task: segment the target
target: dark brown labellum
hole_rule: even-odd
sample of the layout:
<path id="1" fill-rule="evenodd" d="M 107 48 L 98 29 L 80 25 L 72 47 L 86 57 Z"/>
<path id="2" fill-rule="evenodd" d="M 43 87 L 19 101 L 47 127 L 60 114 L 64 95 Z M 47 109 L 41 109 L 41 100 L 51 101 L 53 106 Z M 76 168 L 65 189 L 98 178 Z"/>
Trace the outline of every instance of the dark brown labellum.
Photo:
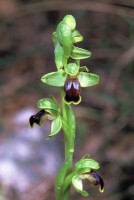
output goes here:
<path id="1" fill-rule="evenodd" d="M 45 110 L 40 110 L 39 112 L 34 115 L 31 116 L 29 120 L 30 125 L 32 128 L 35 122 L 37 124 L 40 125 L 42 117 L 47 113 Z"/>
<path id="2" fill-rule="evenodd" d="M 76 79 L 78 78 L 68 78 L 65 83 L 64 86 L 64 90 L 66 94 L 65 95 L 65 101 L 69 103 L 73 102 L 77 104 L 78 103 L 79 103 L 81 97 L 80 96 L 80 84 L 78 80 Z"/>
<path id="3" fill-rule="evenodd" d="M 103 192 L 104 188 L 104 184 L 103 180 L 96 172 L 92 170 L 90 173 L 91 178 L 92 176 L 91 182 L 95 185 L 99 185 L 100 191 Z"/>

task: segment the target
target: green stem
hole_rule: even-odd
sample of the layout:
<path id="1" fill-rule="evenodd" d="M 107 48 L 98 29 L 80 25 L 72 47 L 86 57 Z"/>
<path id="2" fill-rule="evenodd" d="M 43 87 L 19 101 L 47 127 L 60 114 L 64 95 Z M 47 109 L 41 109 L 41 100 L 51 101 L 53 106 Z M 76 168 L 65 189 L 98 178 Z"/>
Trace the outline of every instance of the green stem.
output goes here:
<path id="1" fill-rule="evenodd" d="M 64 101 L 64 92 L 62 89 L 61 93 L 62 101 L 62 122 L 63 120 L 62 127 L 64 132 L 65 146 L 65 160 L 60 169 L 57 175 L 56 180 L 55 186 L 56 200 L 69 200 L 70 194 L 70 183 L 66 188 L 66 190 L 63 189 L 65 189 L 65 185 L 64 183 L 67 176 L 72 172 L 73 158 L 74 148 L 75 130 L 75 118 L 71 108 L 69 104 L 68 106 Z"/>

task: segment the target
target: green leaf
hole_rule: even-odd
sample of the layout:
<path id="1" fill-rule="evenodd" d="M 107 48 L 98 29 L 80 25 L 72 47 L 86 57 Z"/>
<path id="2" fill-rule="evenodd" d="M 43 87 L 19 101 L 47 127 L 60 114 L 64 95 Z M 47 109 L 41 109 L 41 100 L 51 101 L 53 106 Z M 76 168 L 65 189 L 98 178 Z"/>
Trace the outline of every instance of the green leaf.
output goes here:
<path id="1" fill-rule="evenodd" d="M 66 104 L 66 109 L 67 117 L 67 121 L 70 132 L 72 135 L 75 135 L 75 131 L 76 127 L 75 118 L 72 108 L 70 105 Z"/>
<path id="2" fill-rule="evenodd" d="M 100 167 L 99 163 L 92 159 L 84 158 L 86 159 L 82 159 L 75 164 L 75 171 L 79 174 L 80 174 L 84 173 L 89 172 L 93 169 L 99 169 Z"/>
<path id="3" fill-rule="evenodd" d="M 61 46 L 59 42 L 56 44 L 56 46 L 54 51 L 55 57 L 55 63 L 58 70 L 62 69 L 63 65 L 63 61 L 64 53 L 63 47 Z"/>
<path id="4" fill-rule="evenodd" d="M 78 30 L 74 30 L 72 33 L 73 41 L 73 43 L 75 43 L 83 41 L 83 37 L 79 32 Z"/>
<path id="5" fill-rule="evenodd" d="M 75 18 L 71 15 L 66 15 L 63 19 L 63 21 L 72 29 L 70 30 L 74 30 L 76 26 L 76 22 Z"/>
<path id="6" fill-rule="evenodd" d="M 57 134 L 60 130 L 62 126 L 62 122 L 60 116 L 58 117 L 52 121 L 51 128 L 51 132 L 48 136 L 47 139 L 51 138 L 52 137 Z"/>
<path id="7" fill-rule="evenodd" d="M 78 74 L 79 68 L 79 66 L 74 63 L 70 63 L 68 64 L 67 64 L 65 68 L 65 72 L 71 76 L 76 76 L 74 75 Z"/>
<path id="8" fill-rule="evenodd" d="M 41 78 L 41 81 L 48 85 L 53 86 L 61 87 L 64 86 L 64 82 L 65 82 L 67 76 L 65 72 L 61 71 L 57 71 L 59 72 L 52 72 L 45 75 Z"/>
<path id="9" fill-rule="evenodd" d="M 73 46 L 70 56 L 72 59 L 78 59 L 78 60 L 87 58 L 91 56 L 91 52 L 87 50 Z"/>
<path id="10" fill-rule="evenodd" d="M 75 175 L 72 179 L 72 183 L 77 192 L 78 192 L 82 195 L 85 196 L 89 196 L 89 193 L 83 190 L 83 186 L 81 178 L 77 175 Z"/>
<path id="11" fill-rule="evenodd" d="M 62 23 L 61 21 L 57 27 L 56 31 L 57 35 L 57 37 L 60 43 L 63 47 L 65 55 L 66 58 L 67 56 L 67 59 L 70 55 L 70 54 L 72 47 L 72 36 L 71 29 L 66 23 L 62 21 Z"/>
<path id="12" fill-rule="evenodd" d="M 81 87 L 90 87 L 95 85 L 99 83 L 99 76 L 95 74 L 92 73 L 80 72 L 78 76 L 78 79 L 80 83 Z"/>
<path id="13" fill-rule="evenodd" d="M 55 110 L 56 112 L 60 113 L 60 109 L 59 105 L 55 102 L 55 100 L 47 98 L 42 98 L 44 99 L 40 99 L 37 104 L 37 107 L 41 109 L 45 109 L 47 112 L 51 113 L 52 115 L 51 111 L 49 112 L 49 110 Z"/>

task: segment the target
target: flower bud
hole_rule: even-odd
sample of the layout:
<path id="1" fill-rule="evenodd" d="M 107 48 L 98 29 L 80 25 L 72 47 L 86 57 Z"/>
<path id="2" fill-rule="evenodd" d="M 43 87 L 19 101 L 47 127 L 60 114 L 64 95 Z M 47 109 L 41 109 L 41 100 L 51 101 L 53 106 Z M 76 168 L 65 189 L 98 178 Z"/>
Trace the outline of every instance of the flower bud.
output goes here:
<path id="1" fill-rule="evenodd" d="M 74 30 L 76 27 L 76 22 L 75 18 L 71 15 L 66 15 L 63 19 L 63 21 L 72 29 L 70 30 Z"/>

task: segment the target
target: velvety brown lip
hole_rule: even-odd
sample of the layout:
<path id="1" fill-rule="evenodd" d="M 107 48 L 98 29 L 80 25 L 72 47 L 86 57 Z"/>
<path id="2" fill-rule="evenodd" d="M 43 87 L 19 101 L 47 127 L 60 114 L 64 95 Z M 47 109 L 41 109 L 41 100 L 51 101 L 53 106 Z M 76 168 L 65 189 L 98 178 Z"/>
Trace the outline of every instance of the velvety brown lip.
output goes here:
<path id="1" fill-rule="evenodd" d="M 65 101 L 70 102 L 78 102 L 80 99 L 80 85 L 79 81 L 75 78 L 68 78 L 65 83 L 64 86 L 64 90 L 66 94 L 65 95 Z"/>
<path id="2" fill-rule="evenodd" d="M 98 173 L 92 170 L 90 173 L 90 177 L 91 175 L 94 180 L 93 182 L 95 182 L 92 184 L 97 185 L 99 185 L 99 188 L 102 193 L 104 189 L 104 184 L 103 179 L 97 174 Z"/>
<path id="3" fill-rule="evenodd" d="M 40 125 L 41 118 L 46 114 L 46 111 L 42 109 L 43 110 L 41 110 L 37 113 L 36 114 L 31 116 L 29 120 L 30 125 L 32 128 L 34 123 L 35 123 L 39 125 Z"/>

